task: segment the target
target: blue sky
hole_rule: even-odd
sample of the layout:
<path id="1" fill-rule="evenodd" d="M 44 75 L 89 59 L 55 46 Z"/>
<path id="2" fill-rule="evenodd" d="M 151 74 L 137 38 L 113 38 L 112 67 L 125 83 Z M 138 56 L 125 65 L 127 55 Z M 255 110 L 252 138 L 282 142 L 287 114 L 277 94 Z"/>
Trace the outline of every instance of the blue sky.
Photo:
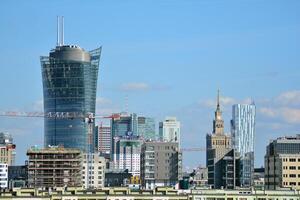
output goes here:
<path id="1" fill-rule="evenodd" d="M 36 0 L 20 1 L 9 0 L 0 2 L 0 38 L 1 50 L 0 79 L 1 91 L 0 110 L 38 111 L 42 109 L 42 86 L 39 56 L 48 54 L 56 42 L 56 15 L 65 15 L 65 44 L 77 44 L 88 50 L 103 46 L 98 83 L 97 100 L 97 112 L 103 114 L 125 110 L 127 95 L 129 111 L 155 117 L 157 122 L 163 120 L 165 116 L 176 116 L 182 123 L 182 147 L 205 147 L 205 134 L 211 132 L 217 89 L 221 89 L 222 103 L 226 131 L 230 130 L 231 104 L 247 102 L 252 98 L 256 103 L 257 108 L 256 145 L 256 166 L 262 165 L 265 147 L 269 140 L 282 135 L 293 135 L 300 132 L 300 91 L 299 87 L 300 61 L 300 1 L 252 0 L 223 1 L 219 0 L 175 1 L 168 0 L 154 1 L 86 1 L 66 0 L 40 1 Z M 26 158 L 25 151 L 29 146 L 43 143 L 43 119 L 2 118 L 0 122 L 0 131 L 7 131 L 14 135 L 17 146 L 17 162 L 21 165 Z M 184 167 L 194 167 L 200 164 L 205 166 L 205 152 L 184 153 Z"/>

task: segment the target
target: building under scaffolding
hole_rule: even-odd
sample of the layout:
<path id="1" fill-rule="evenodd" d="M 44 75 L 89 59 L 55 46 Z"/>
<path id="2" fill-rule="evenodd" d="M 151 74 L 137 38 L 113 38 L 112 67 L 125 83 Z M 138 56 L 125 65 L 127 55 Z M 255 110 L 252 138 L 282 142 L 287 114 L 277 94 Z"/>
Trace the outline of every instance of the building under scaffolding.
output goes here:
<path id="1" fill-rule="evenodd" d="M 81 186 L 82 181 L 81 177 L 82 169 L 82 154 L 80 150 L 75 149 L 71 149 L 60 147 L 50 147 L 43 149 L 33 147 L 27 151 L 27 156 L 29 157 L 28 168 L 28 185 L 35 188 L 40 187 L 52 187 L 75 186 Z"/>

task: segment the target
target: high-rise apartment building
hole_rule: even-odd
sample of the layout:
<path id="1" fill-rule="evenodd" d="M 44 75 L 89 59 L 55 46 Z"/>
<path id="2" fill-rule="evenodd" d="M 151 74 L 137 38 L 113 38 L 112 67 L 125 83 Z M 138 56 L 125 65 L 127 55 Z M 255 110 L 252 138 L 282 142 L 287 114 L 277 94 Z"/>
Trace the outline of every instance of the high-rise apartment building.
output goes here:
<path id="1" fill-rule="evenodd" d="M 138 120 L 137 132 L 139 136 L 146 140 L 155 140 L 157 139 L 155 127 L 155 122 L 154 118 L 146 117 L 139 116 L 137 120 Z"/>
<path id="2" fill-rule="evenodd" d="M 114 137 L 114 150 L 112 168 L 116 170 L 123 170 L 128 169 L 129 173 L 130 173 L 134 176 L 140 176 L 140 162 L 141 146 L 143 142 L 138 136 L 122 136 L 118 137 Z"/>
<path id="3" fill-rule="evenodd" d="M 179 146 L 177 142 L 158 142 L 149 141 L 142 144 L 141 157 L 141 182 L 143 187 L 148 189 L 152 189 L 157 186 L 175 186 L 179 181 L 182 177 L 182 154 L 180 150 L 179 151 Z"/>
<path id="4" fill-rule="evenodd" d="M 88 145 L 88 125 L 82 118 L 76 116 L 86 116 L 91 113 L 95 113 L 95 108 L 97 81 L 99 64 L 101 51 L 101 47 L 89 52 L 76 45 L 65 45 L 63 41 L 63 36 L 58 37 L 57 47 L 50 51 L 49 56 L 41 56 L 41 63 L 43 83 L 44 105 L 44 111 L 46 115 L 53 114 L 54 117 L 57 113 L 69 113 L 75 116 L 74 118 L 48 117 L 45 117 L 44 122 L 44 142 L 46 148 L 49 145 L 62 145 L 67 148 L 78 148 L 84 151 L 94 151 L 94 145 Z"/>
<path id="5" fill-rule="evenodd" d="M 217 106 L 215 113 L 215 118 L 213 122 L 213 130 L 212 134 L 207 134 L 206 139 L 206 159 L 207 157 L 206 163 L 208 170 L 208 183 L 211 187 L 216 188 L 222 188 L 220 187 L 231 189 L 235 188 L 235 153 L 231 145 L 231 137 L 225 134 L 224 133 L 224 122 L 222 118 L 222 112 L 220 106 L 219 97 L 219 93 L 218 91 Z"/>
<path id="6" fill-rule="evenodd" d="M 292 137 L 281 137 L 274 140 L 270 142 L 266 149 L 265 162 L 265 188 L 270 189 L 287 188 L 300 189 L 300 134 Z"/>
<path id="7" fill-rule="evenodd" d="M 112 141 L 111 134 L 111 127 L 109 126 L 103 126 L 101 123 L 101 125 L 97 127 L 97 144 L 98 152 L 102 155 L 106 154 L 110 154 L 111 150 L 111 139 Z"/>
<path id="8" fill-rule="evenodd" d="M 232 142 L 233 148 L 238 152 L 240 156 L 239 169 L 239 174 L 237 174 L 239 182 L 236 184 L 240 187 L 250 187 L 253 185 L 254 163 L 254 147 L 255 125 L 255 104 L 237 104 L 232 106 L 232 111 L 231 130 Z"/>
<path id="9" fill-rule="evenodd" d="M 161 140 L 168 142 L 175 142 L 179 143 L 179 147 L 180 145 L 180 123 L 181 122 L 177 121 L 176 117 L 166 117 L 166 119 L 162 122 L 159 123 L 159 136 Z"/>
<path id="10" fill-rule="evenodd" d="M 36 147 L 33 147 L 27 151 L 28 161 L 28 185 L 35 188 L 42 187 L 55 187 L 74 186 L 78 187 L 82 186 L 82 152 L 78 149 L 68 149 L 61 147 L 49 147 L 44 149 L 40 149 Z"/>
<path id="11" fill-rule="evenodd" d="M 7 166 L 11 166 L 15 164 L 16 149 L 16 145 L 12 143 L 14 142 L 13 141 L 12 136 L 8 133 L 0 133 L 0 163 L 3 163 L 9 165 Z"/>
<path id="12" fill-rule="evenodd" d="M 83 157 L 82 177 L 82 183 L 84 188 L 100 188 L 104 187 L 105 177 L 105 158 L 100 156 L 96 153 L 92 154 L 84 154 Z M 88 156 L 92 156 L 92 159 L 88 159 Z"/>

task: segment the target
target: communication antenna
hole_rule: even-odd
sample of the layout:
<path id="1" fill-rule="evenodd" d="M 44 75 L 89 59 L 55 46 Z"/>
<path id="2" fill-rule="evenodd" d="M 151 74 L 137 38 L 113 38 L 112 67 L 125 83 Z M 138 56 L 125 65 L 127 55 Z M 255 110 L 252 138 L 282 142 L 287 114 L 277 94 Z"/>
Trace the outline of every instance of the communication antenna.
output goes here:
<path id="1" fill-rule="evenodd" d="M 62 16 L 61 19 L 61 44 L 64 45 L 64 16 Z"/>
<path id="2" fill-rule="evenodd" d="M 64 17 L 62 16 L 57 16 L 57 46 L 61 46 L 64 45 Z"/>
<path id="3" fill-rule="evenodd" d="M 57 46 L 60 46 L 60 38 L 59 33 L 60 35 L 59 30 L 59 24 L 60 26 L 59 19 L 60 21 L 59 16 L 57 16 Z"/>

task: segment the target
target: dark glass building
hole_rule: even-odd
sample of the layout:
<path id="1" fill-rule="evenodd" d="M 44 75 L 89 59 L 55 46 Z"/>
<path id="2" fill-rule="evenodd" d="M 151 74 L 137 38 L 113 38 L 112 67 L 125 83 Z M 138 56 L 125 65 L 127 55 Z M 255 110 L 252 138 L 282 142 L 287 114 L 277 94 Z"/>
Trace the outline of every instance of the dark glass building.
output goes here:
<path id="1" fill-rule="evenodd" d="M 89 52 L 75 45 L 59 45 L 50 52 L 49 56 L 41 56 L 41 63 L 43 83 L 44 105 L 44 111 L 46 115 L 50 113 L 77 113 L 85 116 L 91 113 L 95 113 L 96 90 L 99 64 L 101 52 L 101 47 Z M 72 118 L 49 117 L 45 117 L 44 122 L 44 144 L 46 148 L 49 145 L 62 145 L 67 148 L 78 148 L 84 151 L 94 151 L 94 145 L 88 145 L 88 139 L 87 135 L 88 131 L 88 125 L 83 118 L 76 117 Z"/>

